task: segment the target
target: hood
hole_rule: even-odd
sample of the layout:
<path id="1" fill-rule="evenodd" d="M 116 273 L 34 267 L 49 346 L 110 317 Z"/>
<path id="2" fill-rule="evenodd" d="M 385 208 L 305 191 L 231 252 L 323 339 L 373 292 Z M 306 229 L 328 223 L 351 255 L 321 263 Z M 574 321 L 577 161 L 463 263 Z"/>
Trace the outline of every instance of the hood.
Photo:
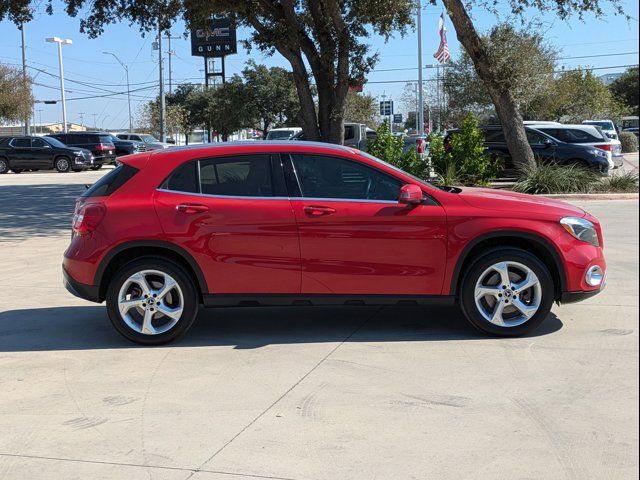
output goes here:
<path id="1" fill-rule="evenodd" d="M 459 194 L 460 198 L 472 207 L 501 212 L 508 212 L 514 215 L 522 216 L 546 214 L 556 216 L 568 216 L 570 215 L 582 217 L 587 213 L 580 208 L 561 201 L 535 195 L 522 194 L 508 191 L 484 188 L 462 188 Z"/>

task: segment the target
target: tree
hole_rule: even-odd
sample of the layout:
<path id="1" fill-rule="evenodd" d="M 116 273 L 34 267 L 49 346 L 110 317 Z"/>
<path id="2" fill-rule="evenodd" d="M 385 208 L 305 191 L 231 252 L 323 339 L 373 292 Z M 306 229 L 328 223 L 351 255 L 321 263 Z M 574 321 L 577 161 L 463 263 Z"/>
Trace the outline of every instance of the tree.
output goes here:
<path id="1" fill-rule="evenodd" d="M 500 72 L 500 82 L 511 91 L 520 111 L 525 118 L 535 119 L 538 114 L 533 107 L 539 103 L 539 99 L 547 94 L 554 81 L 554 72 L 557 60 L 557 52 L 545 43 L 544 34 L 529 28 L 517 30 L 510 24 L 502 23 L 492 28 L 489 34 L 481 37 L 491 57 L 495 59 L 495 66 Z M 471 112 L 480 116 L 491 116 L 495 115 L 492 99 L 483 82 L 479 77 L 469 55 L 463 52 L 457 60 L 449 64 L 444 76 L 443 84 L 449 100 L 449 106 L 457 116 L 464 115 Z"/>
<path id="2" fill-rule="evenodd" d="M 575 69 L 563 73 L 556 79 L 546 95 L 540 98 L 540 103 L 534 107 L 539 113 L 539 120 L 552 120 L 578 123 L 586 119 L 609 118 L 618 119 L 626 113 L 625 107 L 616 100 L 607 86 L 589 70 Z"/>
<path id="3" fill-rule="evenodd" d="M 351 90 L 347 95 L 346 102 L 345 113 L 344 117 L 347 121 L 364 124 L 374 129 L 377 125 L 377 107 L 375 97 L 368 94 L 360 94 Z"/>
<path id="4" fill-rule="evenodd" d="M 247 88 L 240 76 L 234 75 L 231 79 L 216 88 L 205 90 L 204 94 L 206 101 L 204 112 L 206 122 L 213 131 L 221 135 L 224 142 L 235 132 L 251 124 L 251 120 L 247 106 L 246 100 L 247 96 Z"/>
<path id="5" fill-rule="evenodd" d="M 159 108 L 159 102 L 157 99 L 141 106 L 138 113 L 138 128 L 149 132 L 159 138 L 160 127 Z M 173 104 L 167 104 L 165 110 L 165 124 L 167 132 L 184 132 L 183 126 L 187 115 L 185 110 L 181 105 Z"/>
<path id="6" fill-rule="evenodd" d="M 620 102 L 629 108 L 633 115 L 639 115 L 639 97 L 640 93 L 639 76 L 639 67 L 632 67 L 625 72 L 622 76 L 617 79 L 611 84 L 610 88 L 616 98 Z"/>
<path id="7" fill-rule="evenodd" d="M 0 122 L 15 122 L 29 118 L 33 107 L 33 98 L 31 92 L 31 78 L 27 77 L 26 83 L 24 80 L 22 71 L 7 65 L 0 64 Z"/>
<path id="8" fill-rule="evenodd" d="M 367 39 L 374 34 L 388 39 L 393 32 L 405 33 L 407 26 L 412 24 L 412 17 L 415 7 L 413 0 L 246 0 L 173 0 L 169 1 L 151 0 L 132 1 L 110 0 L 93 1 L 83 0 L 64 0 L 68 15 L 76 16 L 82 12 L 85 16 L 80 23 L 81 30 L 93 38 L 103 33 L 105 26 L 127 20 L 138 24 L 143 32 L 160 29 L 168 30 L 173 20 L 182 16 L 191 27 L 207 28 L 209 19 L 214 15 L 233 15 L 237 24 L 252 30 L 244 44 L 253 45 L 268 54 L 279 52 L 291 65 L 301 107 L 300 122 L 308 139 L 342 144 L 344 133 L 344 114 L 349 86 L 363 83 L 366 76 L 376 62 L 377 54 L 371 54 Z M 15 22 L 30 20 L 33 15 L 30 0 L 16 0 L 8 2 L 0 2 L 0 20 L 6 15 Z M 317 86 L 317 109 L 311 85 Z M 47 6 L 48 12 L 53 9 L 50 1 Z"/>
<path id="9" fill-rule="evenodd" d="M 193 95 L 198 91 L 198 87 L 192 84 L 179 84 L 172 93 L 166 95 L 166 102 L 169 107 L 176 106 L 180 106 L 182 114 L 177 119 L 177 131 L 185 136 L 185 141 L 187 145 L 189 141 L 189 135 L 198 124 L 199 123 L 193 121 L 195 117 L 192 110 L 195 106 L 190 100 Z"/>
<path id="10" fill-rule="evenodd" d="M 457 37 L 468 55 L 492 100 L 502 127 L 510 153 L 515 162 L 532 166 L 536 163 L 533 152 L 528 143 L 522 117 L 509 82 L 503 82 L 502 73 L 499 67 L 500 59 L 495 57 L 476 29 L 466 7 L 470 8 L 474 3 L 461 0 L 442 0 L 456 31 Z M 528 8 L 536 8 L 541 11 L 554 11 L 562 20 L 574 14 L 580 16 L 586 12 L 591 12 L 598 16 L 603 16 L 602 5 L 607 0 L 510 0 L 506 3 L 495 0 L 484 0 L 475 4 L 493 11 L 497 11 L 498 3 L 504 3 L 505 8 L 516 16 L 522 17 Z M 623 12 L 620 0 L 609 0 L 619 14 Z"/>
<path id="11" fill-rule="evenodd" d="M 263 65 L 259 65 L 250 60 L 242 73 L 246 88 L 246 107 L 249 115 L 265 136 L 272 127 L 289 123 L 296 124 L 299 114 L 300 106 L 292 73 L 280 67 L 273 67 L 269 68 Z"/>

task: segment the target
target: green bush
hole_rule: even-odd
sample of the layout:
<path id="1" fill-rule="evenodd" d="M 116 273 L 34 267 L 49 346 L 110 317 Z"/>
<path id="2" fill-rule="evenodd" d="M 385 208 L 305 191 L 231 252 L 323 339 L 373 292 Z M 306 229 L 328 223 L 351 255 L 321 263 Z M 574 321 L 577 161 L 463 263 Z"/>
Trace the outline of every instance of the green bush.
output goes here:
<path id="1" fill-rule="evenodd" d="M 576 165 L 569 166 L 547 163 L 539 163 L 533 167 L 524 167 L 520 172 L 520 178 L 513 188 L 515 192 L 534 194 L 575 193 L 589 193 L 595 189 L 600 182 L 598 177 L 592 172 Z"/>
<path id="2" fill-rule="evenodd" d="M 418 156 L 416 148 L 411 148 L 408 152 L 404 152 L 404 141 L 402 137 L 393 135 L 390 131 L 387 121 L 385 121 L 378 130 L 378 134 L 376 138 L 368 143 L 367 149 L 368 153 L 397 167 L 417 177 L 424 179 L 429 178 L 429 164 Z"/>
<path id="3" fill-rule="evenodd" d="M 639 191 L 639 177 L 637 172 L 623 172 L 622 173 L 618 173 L 606 178 L 595 187 L 598 192 L 623 193 L 633 193 Z"/>
<path id="4" fill-rule="evenodd" d="M 485 151 L 484 144 L 484 134 L 478 127 L 477 119 L 473 115 L 468 115 L 463 122 L 461 129 L 451 136 L 449 150 L 445 152 L 442 136 L 432 135 L 430 139 L 430 156 L 435 171 L 438 176 L 438 183 L 450 185 L 460 184 L 465 185 L 486 185 L 495 178 L 502 167 L 501 161 L 492 159 Z"/>
<path id="5" fill-rule="evenodd" d="M 638 151 L 638 140 L 634 133 L 628 132 L 621 132 L 619 138 L 622 145 L 622 153 L 632 153 Z"/>

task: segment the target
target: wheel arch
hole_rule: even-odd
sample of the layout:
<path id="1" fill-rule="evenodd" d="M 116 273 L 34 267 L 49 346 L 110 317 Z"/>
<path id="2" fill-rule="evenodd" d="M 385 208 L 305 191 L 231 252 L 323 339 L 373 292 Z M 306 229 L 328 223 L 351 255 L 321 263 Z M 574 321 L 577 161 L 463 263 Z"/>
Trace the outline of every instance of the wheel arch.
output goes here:
<path id="1" fill-rule="evenodd" d="M 169 242 L 145 240 L 126 242 L 117 246 L 107 253 L 100 263 L 94 276 L 94 285 L 99 286 L 99 300 L 104 301 L 110 279 L 121 266 L 135 259 L 146 257 L 160 257 L 167 258 L 181 265 L 191 277 L 198 290 L 201 301 L 202 295 L 207 294 L 208 290 L 206 280 L 198 264 L 189 252 Z"/>
<path id="2" fill-rule="evenodd" d="M 546 239 L 538 235 L 517 231 L 502 231 L 484 234 L 470 241 L 459 256 L 453 271 L 450 287 L 450 294 L 457 296 L 462 282 L 464 273 L 478 256 L 482 253 L 496 247 L 511 247 L 523 249 L 537 256 L 548 268 L 553 278 L 555 291 L 555 300 L 559 300 L 562 294 L 566 289 L 567 282 L 565 269 L 560 255 L 555 247 Z"/>

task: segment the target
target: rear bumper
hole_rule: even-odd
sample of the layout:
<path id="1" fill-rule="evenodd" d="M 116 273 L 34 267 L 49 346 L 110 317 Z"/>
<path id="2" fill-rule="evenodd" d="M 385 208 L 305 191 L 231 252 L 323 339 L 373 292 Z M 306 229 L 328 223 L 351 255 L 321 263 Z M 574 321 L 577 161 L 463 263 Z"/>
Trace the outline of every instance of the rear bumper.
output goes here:
<path id="1" fill-rule="evenodd" d="M 70 276 L 63 266 L 63 283 L 66 289 L 73 295 L 79 298 L 96 303 L 101 303 L 99 296 L 99 286 L 88 285 L 78 282 Z"/>

